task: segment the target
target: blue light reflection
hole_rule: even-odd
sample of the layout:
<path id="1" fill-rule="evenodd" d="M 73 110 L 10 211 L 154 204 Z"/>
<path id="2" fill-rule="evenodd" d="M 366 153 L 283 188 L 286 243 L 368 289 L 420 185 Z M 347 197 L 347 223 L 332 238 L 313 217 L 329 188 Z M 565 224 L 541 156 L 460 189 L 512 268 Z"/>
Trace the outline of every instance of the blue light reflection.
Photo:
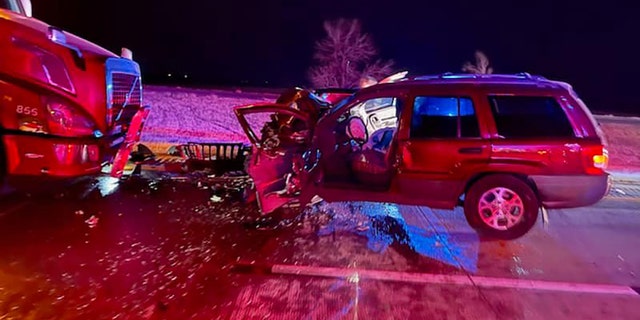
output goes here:
<path id="1" fill-rule="evenodd" d="M 458 219 L 454 216 L 461 213 L 451 212 L 451 217 L 439 217 L 426 207 L 422 210 L 391 204 L 360 202 L 336 203 L 324 204 L 317 209 L 332 214 L 333 218 L 330 223 L 318 231 L 320 236 L 329 235 L 335 232 L 347 232 L 366 237 L 368 249 L 377 253 L 384 253 L 389 246 L 395 243 L 408 246 L 412 250 L 421 255 L 470 272 L 477 272 L 477 266 L 479 239 L 474 231 L 467 226 L 463 219 Z"/>

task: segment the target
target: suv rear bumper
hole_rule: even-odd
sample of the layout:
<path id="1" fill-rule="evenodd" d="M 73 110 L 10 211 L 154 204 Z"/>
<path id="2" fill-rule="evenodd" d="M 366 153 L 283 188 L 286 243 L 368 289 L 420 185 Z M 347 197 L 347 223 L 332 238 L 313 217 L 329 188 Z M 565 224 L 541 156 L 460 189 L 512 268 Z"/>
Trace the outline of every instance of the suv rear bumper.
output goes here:
<path id="1" fill-rule="evenodd" d="M 602 175 L 584 176 L 575 176 L 571 175 L 567 176 L 545 176 L 539 175 L 530 177 L 534 182 L 537 187 L 540 200 L 545 207 L 550 208 L 570 208 L 588 206 L 595 204 L 603 198 L 609 191 L 611 183 L 611 177 L 607 174 Z"/>

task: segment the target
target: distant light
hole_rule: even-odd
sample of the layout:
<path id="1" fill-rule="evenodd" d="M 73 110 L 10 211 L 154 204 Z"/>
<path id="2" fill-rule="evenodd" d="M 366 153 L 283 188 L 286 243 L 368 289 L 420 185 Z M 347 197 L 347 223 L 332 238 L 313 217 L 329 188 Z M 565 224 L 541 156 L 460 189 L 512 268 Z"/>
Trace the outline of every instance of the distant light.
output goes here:
<path id="1" fill-rule="evenodd" d="M 185 74 L 184 77 L 185 79 L 188 78 L 188 75 Z"/>
<path id="2" fill-rule="evenodd" d="M 131 50 L 123 47 L 122 49 L 121 47 L 121 57 L 129 60 L 133 60 L 133 54 Z"/>
<path id="3" fill-rule="evenodd" d="M 170 73 L 168 73 L 167 76 L 170 77 L 173 75 Z"/>

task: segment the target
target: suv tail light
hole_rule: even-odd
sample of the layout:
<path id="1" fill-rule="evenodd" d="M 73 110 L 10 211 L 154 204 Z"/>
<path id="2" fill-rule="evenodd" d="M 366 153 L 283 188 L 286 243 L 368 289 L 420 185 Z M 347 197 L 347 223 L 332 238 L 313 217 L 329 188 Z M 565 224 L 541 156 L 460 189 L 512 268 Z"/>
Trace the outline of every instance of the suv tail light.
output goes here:
<path id="1" fill-rule="evenodd" d="M 586 173 L 589 174 L 596 175 L 605 173 L 605 171 L 608 165 L 608 151 L 601 145 L 596 146 L 591 146 L 583 147 L 582 150 L 583 160 Z"/>

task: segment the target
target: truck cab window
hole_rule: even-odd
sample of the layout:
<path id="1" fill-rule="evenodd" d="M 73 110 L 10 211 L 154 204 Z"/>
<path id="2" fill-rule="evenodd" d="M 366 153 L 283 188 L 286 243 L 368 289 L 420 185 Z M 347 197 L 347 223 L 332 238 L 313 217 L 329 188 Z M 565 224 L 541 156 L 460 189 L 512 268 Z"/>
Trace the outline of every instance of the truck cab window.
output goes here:
<path id="1" fill-rule="evenodd" d="M 24 13 L 21 6 L 18 2 L 18 0 L 0 0 L 0 9 L 4 9 L 12 11 L 17 13 L 24 14 Z"/>

